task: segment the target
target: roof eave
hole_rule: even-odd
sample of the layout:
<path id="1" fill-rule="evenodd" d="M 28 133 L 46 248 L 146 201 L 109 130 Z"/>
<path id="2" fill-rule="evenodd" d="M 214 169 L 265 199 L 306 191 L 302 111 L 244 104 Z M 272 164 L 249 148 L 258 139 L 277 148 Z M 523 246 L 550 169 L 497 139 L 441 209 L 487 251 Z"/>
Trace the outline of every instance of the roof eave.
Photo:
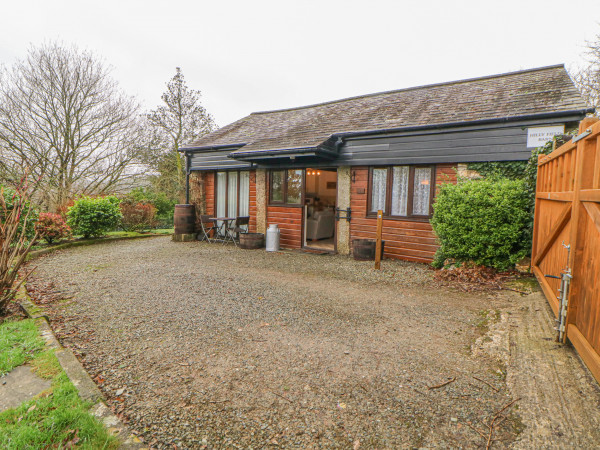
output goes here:
<path id="1" fill-rule="evenodd" d="M 578 115 L 585 116 L 586 114 L 595 112 L 595 108 L 591 107 L 589 108 L 548 113 L 542 113 L 527 115 L 514 116 L 501 118 L 485 119 L 470 121 L 466 121 L 450 122 L 437 124 L 419 125 L 381 129 L 332 133 L 331 138 L 339 137 L 344 138 L 348 137 L 373 135 L 397 132 L 403 132 L 442 128 L 448 128 L 475 125 L 481 125 L 499 123 L 507 123 L 528 120 L 535 120 L 556 118 L 566 116 L 574 116 Z"/>
<path id="2" fill-rule="evenodd" d="M 248 143 L 235 143 L 233 144 L 212 145 L 202 146 L 185 146 L 178 148 L 178 152 L 187 153 L 203 152 L 212 151 L 218 151 L 222 150 L 231 149 L 234 151 L 242 147 Z"/>
<path id="3" fill-rule="evenodd" d="M 313 156 L 328 159 L 333 159 L 338 156 L 337 152 L 332 151 L 320 145 L 318 146 L 283 149 L 253 150 L 246 151 L 240 150 L 234 152 L 228 155 L 229 158 L 242 161 L 250 161 L 268 158 L 270 159 L 280 157 L 285 158 Z"/>

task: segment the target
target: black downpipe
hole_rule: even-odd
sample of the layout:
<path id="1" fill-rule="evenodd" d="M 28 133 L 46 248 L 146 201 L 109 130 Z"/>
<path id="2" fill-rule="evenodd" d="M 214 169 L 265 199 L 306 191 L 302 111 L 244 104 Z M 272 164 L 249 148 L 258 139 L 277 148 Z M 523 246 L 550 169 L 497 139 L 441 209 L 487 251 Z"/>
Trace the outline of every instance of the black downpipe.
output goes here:
<path id="1" fill-rule="evenodd" d="M 189 205 L 190 199 L 189 187 L 190 169 L 190 155 L 186 151 L 185 156 L 186 180 L 186 185 L 185 189 L 186 195 L 185 203 Z"/>

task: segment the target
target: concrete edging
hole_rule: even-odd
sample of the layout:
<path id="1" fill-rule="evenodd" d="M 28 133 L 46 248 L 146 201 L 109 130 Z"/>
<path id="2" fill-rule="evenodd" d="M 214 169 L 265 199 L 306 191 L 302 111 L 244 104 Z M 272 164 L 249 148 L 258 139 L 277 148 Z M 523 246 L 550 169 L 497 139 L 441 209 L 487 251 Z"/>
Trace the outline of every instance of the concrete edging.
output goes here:
<path id="1" fill-rule="evenodd" d="M 15 299 L 30 319 L 35 320 L 37 326 L 48 347 L 55 350 L 54 352 L 62 368 L 77 390 L 81 399 L 94 403 L 89 412 L 100 420 L 108 430 L 112 434 L 120 440 L 121 444 L 119 448 L 136 450 L 147 449 L 140 439 L 132 433 L 128 427 L 114 414 L 106 404 L 102 393 L 71 350 L 61 346 L 51 327 L 48 316 L 44 314 L 43 309 L 35 305 L 31 300 L 23 285 Z"/>

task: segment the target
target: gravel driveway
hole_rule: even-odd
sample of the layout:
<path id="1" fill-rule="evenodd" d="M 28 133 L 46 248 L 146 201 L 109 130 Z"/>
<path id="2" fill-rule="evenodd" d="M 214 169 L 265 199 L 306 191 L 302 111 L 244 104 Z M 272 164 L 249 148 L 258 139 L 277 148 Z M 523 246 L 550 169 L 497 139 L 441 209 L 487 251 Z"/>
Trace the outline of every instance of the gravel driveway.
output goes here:
<path id="1" fill-rule="evenodd" d="M 371 269 L 372 263 L 355 261 L 347 257 L 286 252 L 271 254 L 202 243 L 173 243 L 166 237 L 75 248 L 36 260 L 37 269 L 28 287 L 36 301 L 46 304 L 54 327 L 63 344 L 72 348 L 108 398 L 112 408 L 123 416 L 145 441 L 158 448 L 273 447 L 318 448 L 485 447 L 491 418 L 513 399 L 506 388 L 504 357 L 484 349 L 490 339 L 484 333 L 500 316 L 496 311 L 519 297 L 513 293 L 464 293 L 433 285 L 431 269 L 423 265 L 385 260 L 382 272 Z M 509 446 L 523 428 L 516 409 L 510 406 L 498 418 L 494 431 L 494 448 Z"/>

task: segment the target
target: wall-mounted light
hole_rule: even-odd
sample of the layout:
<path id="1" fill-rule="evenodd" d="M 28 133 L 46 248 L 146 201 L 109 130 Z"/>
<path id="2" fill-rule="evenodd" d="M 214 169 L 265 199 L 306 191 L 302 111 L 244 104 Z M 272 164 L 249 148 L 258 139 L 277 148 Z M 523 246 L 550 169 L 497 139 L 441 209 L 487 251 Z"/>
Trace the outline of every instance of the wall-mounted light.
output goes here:
<path id="1" fill-rule="evenodd" d="M 352 183 L 355 183 L 356 179 L 356 171 L 354 171 L 353 170 L 351 179 Z"/>
<path id="2" fill-rule="evenodd" d="M 317 175 L 320 175 L 321 174 L 320 171 L 317 171 Z M 313 173 L 314 175 L 314 172 Z"/>

